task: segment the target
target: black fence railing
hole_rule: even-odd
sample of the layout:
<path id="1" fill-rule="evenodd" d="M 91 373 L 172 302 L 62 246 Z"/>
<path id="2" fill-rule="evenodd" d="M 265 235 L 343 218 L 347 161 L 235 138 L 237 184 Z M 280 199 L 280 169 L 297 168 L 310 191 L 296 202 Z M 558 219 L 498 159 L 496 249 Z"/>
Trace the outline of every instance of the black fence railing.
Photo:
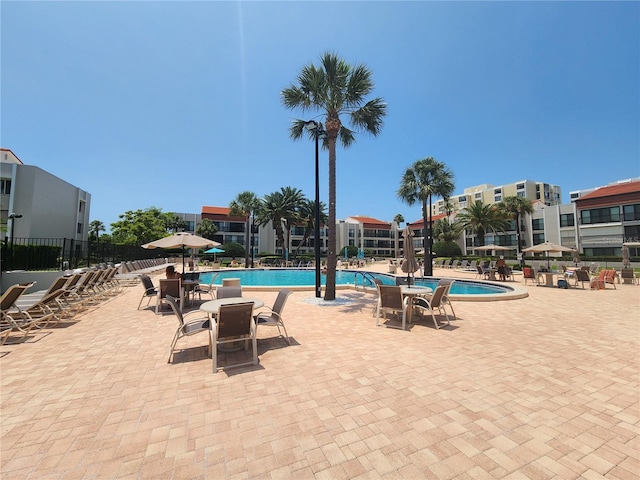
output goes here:
<path id="1" fill-rule="evenodd" d="M 138 246 L 120 245 L 101 242 L 81 241 L 63 238 L 14 238 L 13 245 L 7 238 L 1 245 L 0 259 L 2 271 L 18 270 L 63 270 L 79 268 L 104 263 L 116 263 L 141 259 L 163 257 L 169 255 L 168 251 L 160 249 L 151 250 L 142 248 Z"/>

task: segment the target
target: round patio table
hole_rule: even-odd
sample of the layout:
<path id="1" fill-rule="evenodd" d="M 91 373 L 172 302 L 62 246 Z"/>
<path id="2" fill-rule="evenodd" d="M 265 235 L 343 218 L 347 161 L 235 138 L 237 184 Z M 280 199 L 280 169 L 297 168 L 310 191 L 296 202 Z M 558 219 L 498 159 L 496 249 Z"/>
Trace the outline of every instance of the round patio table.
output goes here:
<path id="1" fill-rule="evenodd" d="M 206 312 L 210 318 L 217 316 L 220 307 L 224 305 L 229 305 L 245 303 L 254 303 L 254 309 L 264 306 L 264 301 L 256 298 L 240 297 L 232 297 L 228 298 L 218 299 L 205 302 L 199 306 L 200 311 Z M 225 352 L 232 352 L 240 350 L 243 348 L 243 342 L 241 341 L 219 345 L 218 350 Z M 213 321 L 211 321 L 209 325 L 213 326 Z"/>

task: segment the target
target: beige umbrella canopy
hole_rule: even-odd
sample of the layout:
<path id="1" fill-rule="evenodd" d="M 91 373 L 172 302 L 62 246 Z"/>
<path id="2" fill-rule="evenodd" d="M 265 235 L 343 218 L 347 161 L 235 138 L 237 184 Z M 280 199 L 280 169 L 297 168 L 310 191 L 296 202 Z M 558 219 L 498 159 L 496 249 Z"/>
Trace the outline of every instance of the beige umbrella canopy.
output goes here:
<path id="1" fill-rule="evenodd" d="M 407 274 L 407 280 L 409 285 L 411 284 L 410 279 L 410 275 L 420 269 L 417 261 L 415 257 L 415 253 L 413 245 L 413 238 L 414 234 L 410 226 L 408 224 L 404 229 L 402 234 L 404 238 L 404 259 L 401 265 L 401 270 Z"/>
<path id="2" fill-rule="evenodd" d="M 182 248 L 183 272 L 184 272 L 185 248 L 197 248 L 212 247 L 221 245 L 221 243 L 185 232 L 180 232 L 142 245 L 142 247 L 147 249 L 162 248 Z"/>
<path id="3" fill-rule="evenodd" d="M 548 263 L 547 267 L 549 267 L 549 253 L 575 252 L 575 249 L 567 247 L 550 242 L 544 242 L 524 249 L 521 251 L 528 253 L 546 253 Z"/>
<path id="4" fill-rule="evenodd" d="M 509 247 L 492 244 L 488 244 L 488 245 L 479 246 L 477 247 L 473 247 L 474 250 L 489 251 L 502 251 L 511 250 L 513 249 Z"/>

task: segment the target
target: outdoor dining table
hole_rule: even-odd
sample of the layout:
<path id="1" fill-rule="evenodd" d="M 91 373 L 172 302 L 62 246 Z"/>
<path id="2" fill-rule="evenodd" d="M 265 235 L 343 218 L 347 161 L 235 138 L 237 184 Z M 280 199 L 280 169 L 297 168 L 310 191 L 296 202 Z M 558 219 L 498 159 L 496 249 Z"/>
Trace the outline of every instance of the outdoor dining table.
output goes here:
<path id="1" fill-rule="evenodd" d="M 539 281 L 538 285 L 541 285 L 549 287 L 553 287 L 554 285 L 554 277 L 555 273 L 551 272 L 538 272 L 538 278 L 542 277 L 545 281 L 543 283 Z"/>
<path id="2" fill-rule="evenodd" d="M 414 298 L 418 296 L 423 296 L 429 294 L 433 292 L 432 288 L 424 286 L 408 285 L 401 285 L 401 292 L 404 297 L 408 297 L 408 303 L 410 308 L 407 309 L 407 322 L 411 323 L 413 311 L 412 304 Z"/>
<path id="3" fill-rule="evenodd" d="M 245 303 L 254 303 L 254 309 L 264 306 L 264 301 L 256 298 L 240 297 L 231 297 L 229 298 L 223 298 L 205 302 L 200 305 L 199 310 L 208 314 L 210 319 L 212 319 L 216 317 L 221 306 Z M 218 349 L 225 352 L 230 352 L 237 351 L 243 348 L 242 341 L 218 345 Z M 213 328 L 213 320 L 209 323 Z"/>

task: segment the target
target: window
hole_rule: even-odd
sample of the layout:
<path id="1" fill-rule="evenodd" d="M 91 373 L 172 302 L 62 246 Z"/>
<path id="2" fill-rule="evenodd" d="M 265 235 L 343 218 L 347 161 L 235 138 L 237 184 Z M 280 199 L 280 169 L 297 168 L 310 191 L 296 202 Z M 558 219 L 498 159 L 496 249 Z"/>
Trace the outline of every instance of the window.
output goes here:
<path id="1" fill-rule="evenodd" d="M 0 193 L 3 194 L 10 194 L 11 192 L 11 179 L 1 179 L 0 182 Z"/>
<path id="2" fill-rule="evenodd" d="M 494 202 L 498 202 L 502 201 L 502 196 L 500 195 L 495 195 L 494 200 Z"/>
<path id="3" fill-rule="evenodd" d="M 569 214 L 561 214 L 560 217 L 560 225 L 561 227 L 565 227 L 574 226 L 575 224 L 575 218 L 573 213 Z"/>
<path id="4" fill-rule="evenodd" d="M 623 208 L 624 221 L 629 221 L 640 220 L 640 204 L 635 204 L 633 205 L 624 205 Z"/>
<path id="5" fill-rule="evenodd" d="M 84 202 L 79 202 L 79 213 L 82 213 L 83 211 L 83 206 Z"/>
<path id="6" fill-rule="evenodd" d="M 542 219 L 532 219 L 532 229 L 535 230 L 544 230 L 544 220 Z"/>
<path id="7" fill-rule="evenodd" d="M 501 188 L 497 188 L 495 189 L 494 190 L 494 195 L 498 195 L 502 193 L 501 190 Z"/>
<path id="8" fill-rule="evenodd" d="M 533 245 L 535 245 L 546 242 L 545 241 L 545 237 L 543 233 L 539 233 L 541 234 L 533 234 Z"/>
<path id="9" fill-rule="evenodd" d="M 477 200 L 481 200 L 482 198 L 482 193 L 480 192 L 476 193 L 475 192 L 474 198 Z"/>
<path id="10" fill-rule="evenodd" d="M 77 226 L 77 232 L 78 234 L 82 234 L 83 232 L 83 225 L 82 223 L 78 223 Z"/>
<path id="11" fill-rule="evenodd" d="M 517 193 L 517 197 L 524 198 L 526 196 L 526 192 L 522 191 L 518 191 Z"/>
<path id="12" fill-rule="evenodd" d="M 620 222 L 620 210 L 618 206 L 613 207 L 587 210 L 580 211 L 581 217 L 581 222 L 583 225 L 616 222 Z"/>
<path id="13" fill-rule="evenodd" d="M 519 190 L 524 190 L 525 186 L 525 184 L 524 183 L 520 183 L 516 185 L 516 189 Z"/>
<path id="14" fill-rule="evenodd" d="M 467 197 L 465 196 L 460 196 L 458 199 L 459 202 L 461 203 L 465 203 L 467 201 Z"/>

